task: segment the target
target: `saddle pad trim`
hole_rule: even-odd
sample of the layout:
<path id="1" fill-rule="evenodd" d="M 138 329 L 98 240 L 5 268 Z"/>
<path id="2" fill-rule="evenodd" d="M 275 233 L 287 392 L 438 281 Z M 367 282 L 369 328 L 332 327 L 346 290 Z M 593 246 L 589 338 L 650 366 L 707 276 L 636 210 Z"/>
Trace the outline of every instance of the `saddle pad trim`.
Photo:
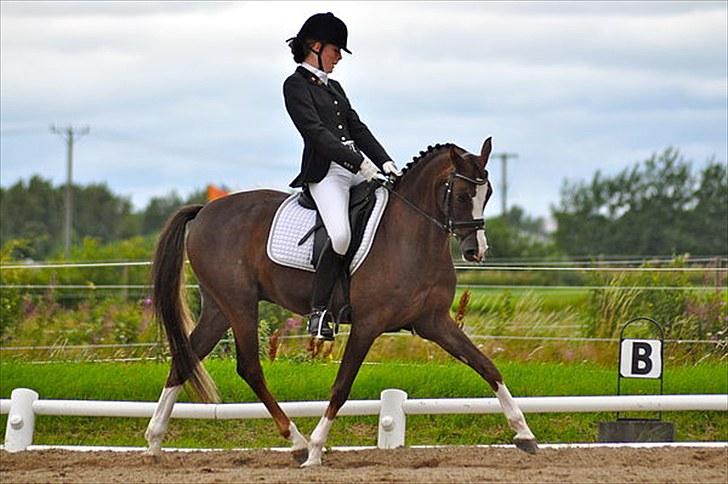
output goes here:
<path id="1" fill-rule="evenodd" d="M 350 274 L 354 274 L 364 261 L 368 255 L 372 247 L 375 235 L 380 223 L 387 205 L 389 196 L 389 191 L 381 187 L 374 190 L 377 197 L 374 208 L 366 227 L 362 241 L 353 258 L 350 269 Z"/>

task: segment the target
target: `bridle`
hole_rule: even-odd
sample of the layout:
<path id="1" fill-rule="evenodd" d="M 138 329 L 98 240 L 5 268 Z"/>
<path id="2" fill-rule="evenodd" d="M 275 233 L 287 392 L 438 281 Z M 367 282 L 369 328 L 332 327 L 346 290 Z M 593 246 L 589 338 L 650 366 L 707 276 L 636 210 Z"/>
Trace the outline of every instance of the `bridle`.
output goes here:
<path id="1" fill-rule="evenodd" d="M 478 230 L 483 230 L 485 225 L 484 217 L 470 220 L 455 220 L 453 216 L 452 196 L 454 181 L 458 178 L 478 186 L 486 185 L 490 186 L 487 169 L 482 177 L 472 178 L 460 173 L 455 168 L 450 174 L 445 185 L 446 190 L 443 203 L 446 211 L 446 223 L 440 221 L 417 206 L 409 200 L 398 193 L 394 190 L 391 178 L 385 182 L 374 178 L 375 182 L 384 187 L 411 208 L 431 222 L 450 236 L 457 236 L 456 231 L 462 229 L 472 229 L 467 235 Z M 486 201 L 490 198 L 491 190 L 489 190 Z"/>
<path id="2" fill-rule="evenodd" d="M 456 177 L 478 186 L 489 184 L 487 169 L 484 174 L 484 178 L 472 178 L 457 172 L 456 168 L 450 173 L 446 186 L 445 200 L 444 204 L 447 208 L 447 233 L 451 236 L 455 234 L 455 230 L 468 228 L 473 229 L 469 233 L 484 229 L 485 223 L 484 218 L 479 218 L 466 221 L 454 221 L 452 214 L 452 198 L 453 184 Z M 490 194 L 489 190 L 486 202 Z"/>

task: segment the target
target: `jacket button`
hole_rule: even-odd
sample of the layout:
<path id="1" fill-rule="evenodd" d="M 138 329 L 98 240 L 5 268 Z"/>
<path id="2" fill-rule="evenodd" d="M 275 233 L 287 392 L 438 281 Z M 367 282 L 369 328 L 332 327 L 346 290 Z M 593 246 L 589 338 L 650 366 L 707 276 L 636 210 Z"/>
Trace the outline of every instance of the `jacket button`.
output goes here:
<path id="1" fill-rule="evenodd" d="M 339 101 L 335 100 L 332 102 L 336 105 L 339 103 L 337 102 Z"/>
<path id="2" fill-rule="evenodd" d="M 340 123 L 338 126 L 338 129 L 343 129 L 343 127 Z"/>
<path id="3" fill-rule="evenodd" d="M 336 115 L 340 115 L 342 114 L 338 111 L 337 110 Z"/>

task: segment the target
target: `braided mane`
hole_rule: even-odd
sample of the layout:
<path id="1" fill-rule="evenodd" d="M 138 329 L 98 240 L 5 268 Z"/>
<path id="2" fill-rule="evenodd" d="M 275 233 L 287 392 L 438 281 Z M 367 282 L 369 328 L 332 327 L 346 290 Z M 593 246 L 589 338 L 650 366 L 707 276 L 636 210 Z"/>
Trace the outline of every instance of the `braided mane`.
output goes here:
<path id="1" fill-rule="evenodd" d="M 403 178 L 413 169 L 431 159 L 438 154 L 445 150 L 448 150 L 453 147 L 458 147 L 452 143 L 446 143 L 442 144 L 438 143 L 437 144 L 428 146 L 426 150 L 420 151 L 418 155 L 412 158 L 412 161 L 407 164 L 402 170 L 403 174 Z"/>

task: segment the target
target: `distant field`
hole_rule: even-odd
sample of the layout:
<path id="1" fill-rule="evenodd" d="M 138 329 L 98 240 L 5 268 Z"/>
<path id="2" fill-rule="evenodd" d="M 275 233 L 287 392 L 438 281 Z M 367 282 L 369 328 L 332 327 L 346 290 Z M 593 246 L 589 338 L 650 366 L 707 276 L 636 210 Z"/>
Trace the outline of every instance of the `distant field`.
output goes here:
<path id="1" fill-rule="evenodd" d="M 156 401 L 168 370 L 167 363 L 59 363 L 33 364 L 5 361 L 0 366 L 0 397 L 7 398 L 14 387 L 28 387 L 37 390 L 43 398 Z M 418 364 L 390 362 L 363 367 L 352 390 L 351 399 L 377 399 L 384 388 L 405 389 L 411 398 L 458 397 L 490 397 L 492 393 L 486 383 L 464 365 L 456 363 L 430 363 Z M 514 396 L 615 394 L 616 369 L 593 364 L 521 363 L 499 361 L 498 364 Z M 142 445 L 146 419 L 38 417 L 35 444 Z M 286 442 L 278 436 L 270 420 L 225 421 L 177 420 L 172 422 L 167 445 L 183 447 L 248 447 L 285 446 Z M 510 442 L 512 435 L 502 415 L 465 416 L 408 416 L 407 444 L 481 444 Z M 281 361 L 264 363 L 267 380 L 273 393 L 282 401 L 309 400 L 326 400 L 338 366 L 333 363 Z M 532 414 L 527 416 L 534 431 L 542 442 L 595 442 L 597 422 L 615 419 L 613 413 L 592 414 Z M 665 393 L 728 393 L 727 364 L 710 363 L 696 366 L 667 366 L 665 378 Z M 728 414 L 717 412 L 674 412 L 664 414 L 663 419 L 676 423 L 678 440 L 728 440 Z M 338 420 L 332 431 L 330 445 L 375 445 L 377 432 L 377 417 L 343 417 Z M 217 360 L 207 361 L 206 366 L 219 387 L 224 402 L 257 401 L 245 383 L 236 376 L 233 360 Z M 654 382 L 643 382 L 631 380 L 624 390 L 628 393 L 656 393 L 658 389 Z M 296 419 L 298 427 L 307 433 L 312 430 L 318 419 Z M 6 416 L 2 416 L 0 425 L 5 426 Z"/>

